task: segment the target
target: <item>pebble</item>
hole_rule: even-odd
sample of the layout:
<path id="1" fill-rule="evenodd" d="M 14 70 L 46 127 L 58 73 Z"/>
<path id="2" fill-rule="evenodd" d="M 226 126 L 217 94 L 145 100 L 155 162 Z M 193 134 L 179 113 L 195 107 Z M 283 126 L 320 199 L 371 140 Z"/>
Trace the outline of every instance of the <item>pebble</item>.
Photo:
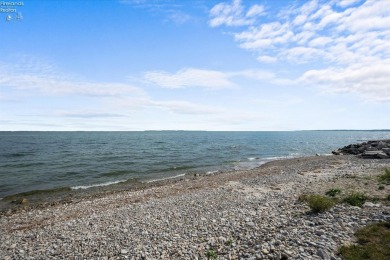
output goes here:
<path id="1" fill-rule="evenodd" d="M 337 176 L 380 167 L 380 165 L 365 162 L 365 166 L 358 162 L 341 164 L 331 170 L 326 156 L 316 156 L 316 160 L 283 165 L 283 170 L 276 168 L 277 173 L 236 180 L 226 183 L 223 189 L 200 189 L 182 194 L 146 198 L 152 191 L 161 193 L 165 190 L 174 189 L 174 186 L 156 187 L 152 189 L 118 193 L 72 203 L 0 216 L 0 259 L 160 259 L 206 259 L 206 252 L 216 252 L 219 259 L 340 259 L 336 254 L 339 246 L 354 239 L 353 233 L 358 228 L 374 220 L 382 221 L 390 219 L 389 206 L 378 204 L 374 206 L 369 204 L 361 208 L 338 204 L 328 212 L 320 214 L 306 214 L 309 210 L 307 205 L 296 200 L 305 188 L 313 183 L 326 182 L 333 176 Z M 321 167 L 321 173 L 312 178 L 307 173 L 303 176 L 293 173 L 304 172 Z M 141 202 L 131 203 L 133 196 L 145 196 L 145 200 Z M 223 177 L 223 174 L 211 176 L 214 178 Z M 196 180 L 208 182 L 201 177 Z M 271 187 L 281 187 L 276 190 Z"/>

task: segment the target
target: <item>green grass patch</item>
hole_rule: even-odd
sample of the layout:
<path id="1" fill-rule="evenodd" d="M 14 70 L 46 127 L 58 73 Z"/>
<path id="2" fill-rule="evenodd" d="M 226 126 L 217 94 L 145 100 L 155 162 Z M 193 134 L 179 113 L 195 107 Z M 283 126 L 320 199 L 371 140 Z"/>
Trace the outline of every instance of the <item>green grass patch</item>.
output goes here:
<path id="1" fill-rule="evenodd" d="M 388 185 L 390 184 L 390 168 L 387 168 L 384 170 L 384 174 L 378 176 L 378 179 L 380 183 Z"/>
<path id="2" fill-rule="evenodd" d="M 343 199 L 343 202 L 347 203 L 353 206 L 356 206 L 361 207 L 368 198 L 364 193 L 358 192 L 353 192 L 348 195 L 348 196 Z"/>
<path id="3" fill-rule="evenodd" d="M 227 246 L 231 246 L 233 244 L 233 240 L 231 239 L 230 239 L 226 241 L 225 244 Z"/>
<path id="4" fill-rule="evenodd" d="M 326 191 L 325 195 L 332 197 L 334 197 L 342 192 L 341 191 L 341 190 L 337 188 L 332 188 L 334 189 L 331 189 L 327 191 Z"/>
<path id="5" fill-rule="evenodd" d="M 335 205 L 334 201 L 331 199 L 327 197 L 320 195 L 303 195 L 298 199 L 307 203 L 310 208 L 312 212 L 316 213 L 320 213 L 324 212 L 328 210 Z"/>
<path id="6" fill-rule="evenodd" d="M 206 259 L 213 260 L 217 259 L 218 255 L 217 256 L 217 252 L 212 249 L 210 249 L 206 251 L 205 256 L 208 258 Z"/>
<path id="7" fill-rule="evenodd" d="M 357 231 L 355 234 L 358 240 L 356 245 L 347 246 L 343 246 L 339 249 L 339 253 L 343 259 L 350 260 L 354 260 L 373 259 L 377 260 L 384 259 L 390 259 L 390 221 L 386 222 L 378 223 L 367 226 Z"/>

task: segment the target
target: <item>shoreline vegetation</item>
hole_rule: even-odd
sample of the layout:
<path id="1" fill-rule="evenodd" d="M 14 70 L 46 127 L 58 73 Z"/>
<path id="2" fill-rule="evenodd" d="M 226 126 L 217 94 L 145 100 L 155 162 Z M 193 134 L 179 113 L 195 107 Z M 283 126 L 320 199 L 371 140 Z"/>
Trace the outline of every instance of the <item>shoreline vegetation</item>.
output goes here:
<path id="1" fill-rule="evenodd" d="M 364 159 L 351 155 L 333 155 L 296 158 L 271 161 L 255 169 L 230 172 L 219 172 L 207 175 L 197 175 L 146 183 L 136 181 L 76 191 L 67 189 L 27 193 L 3 199 L 0 204 L 0 259 L 25 259 L 29 257 L 39 259 L 81 258 L 118 259 L 335 259 L 341 259 L 340 252 L 347 255 L 349 246 L 360 246 L 354 233 L 369 224 L 386 223 L 390 220 L 390 183 L 389 179 L 390 159 Z M 387 231 L 388 224 L 379 224 L 378 230 Z M 360 259 L 353 256 L 344 255 L 345 259 Z"/>

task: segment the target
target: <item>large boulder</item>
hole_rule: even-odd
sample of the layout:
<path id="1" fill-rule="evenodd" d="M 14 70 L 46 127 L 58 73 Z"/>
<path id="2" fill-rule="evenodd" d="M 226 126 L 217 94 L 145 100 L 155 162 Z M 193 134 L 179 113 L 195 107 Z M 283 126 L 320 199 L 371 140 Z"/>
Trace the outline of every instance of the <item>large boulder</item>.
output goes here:
<path id="1" fill-rule="evenodd" d="M 379 159 L 386 159 L 390 157 L 385 153 L 381 151 L 365 151 L 365 152 L 361 154 L 362 158 Z"/>
<path id="2" fill-rule="evenodd" d="M 358 144 L 351 144 L 331 152 L 336 155 L 350 154 L 357 155 L 362 158 L 379 159 L 389 159 L 390 157 L 390 140 L 373 140 L 365 142 Z"/>

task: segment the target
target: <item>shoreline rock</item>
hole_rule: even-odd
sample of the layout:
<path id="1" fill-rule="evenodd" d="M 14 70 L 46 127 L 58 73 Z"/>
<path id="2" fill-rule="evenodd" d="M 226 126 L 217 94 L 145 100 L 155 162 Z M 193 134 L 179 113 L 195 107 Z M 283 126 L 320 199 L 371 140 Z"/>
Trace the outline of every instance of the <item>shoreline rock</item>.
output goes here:
<path id="1" fill-rule="evenodd" d="M 389 159 L 390 157 L 390 140 L 372 140 L 366 142 L 355 144 L 351 144 L 344 147 L 331 152 L 333 153 L 331 154 L 338 155 L 342 155 L 349 154 L 356 155 L 364 159 Z"/>

